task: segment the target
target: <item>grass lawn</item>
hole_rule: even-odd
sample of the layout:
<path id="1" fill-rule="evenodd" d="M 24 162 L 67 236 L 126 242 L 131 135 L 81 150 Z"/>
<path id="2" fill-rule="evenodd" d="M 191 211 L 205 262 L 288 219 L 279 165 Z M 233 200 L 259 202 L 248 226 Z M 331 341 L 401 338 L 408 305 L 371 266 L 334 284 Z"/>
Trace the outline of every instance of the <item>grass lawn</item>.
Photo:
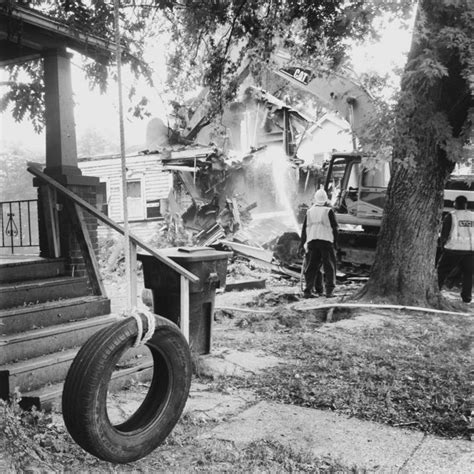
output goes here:
<path id="1" fill-rule="evenodd" d="M 232 311 L 218 312 L 213 332 L 213 349 L 220 350 L 258 351 L 281 358 L 285 363 L 246 378 L 228 377 L 205 381 L 209 390 L 250 389 L 261 399 L 339 412 L 362 419 L 408 428 L 451 438 L 467 436 L 470 389 L 469 365 L 471 361 L 472 317 L 384 311 L 333 314 L 333 323 L 324 322 L 326 314 L 302 307 L 297 312 L 293 298 L 281 297 L 282 289 L 263 293 L 258 291 L 219 295 L 217 304 L 244 307 L 250 312 Z M 206 422 L 191 413 L 183 417 L 163 445 L 144 459 L 126 466 L 118 466 L 101 461 L 86 453 L 73 442 L 56 414 L 22 412 L 16 405 L 10 406 L 0 403 L 0 443 L 5 459 L 0 455 L 0 471 L 63 472 L 306 472 L 357 472 L 350 468 L 341 466 L 334 460 L 317 458 L 267 440 L 261 440 L 240 450 L 219 440 L 199 440 L 199 435 L 210 431 L 218 421 Z"/>
<path id="2" fill-rule="evenodd" d="M 258 376 L 242 380 L 239 386 L 254 390 L 264 399 L 308 407 L 328 409 L 367 420 L 416 429 L 445 437 L 462 437 L 467 435 L 470 389 L 470 342 L 472 338 L 472 319 L 467 316 L 437 315 L 425 313 L 380 312 L 369 314 L 358 311 L 351 319 L 323 325 L 311 311 L 295 312 L 277 310 L 273 315 L 242 316 L 233 323 L 254 336 L 247 339 L 247 345 L 257 346 L 287 361 L 285 365 L 273 368 Z"/>
<path id="3" fill-rule="evenodd" d="M 83 451 L 70 437 L 62 424 L 57 422 L 49 415 L 42 412 L 29 413 L 20 410 L 17 405 L 9 406 L 0 401 L 0 444 L 2 448 L 0 455 L 0 472 L 61 473 L 65 472 L 104 473 L 169 473 L 173 472 L 252 473 L 296 472 L 321 473 L 358 473 L 357 468 L 344 466 L 334 459 L 315 456 L 313 454 L 283 445 L 275 441 L 261 440 L 252 443 L 239 450 L 230 442 L 208 439 L 204 441 L 197 439 L 199 435 L 209 431 L 216 424 L 206 422 L 192 414 L 184 415 L 172 432 L 161 446 L 141 460 L 124 465 L 118 465 L 102 461 Z"/>

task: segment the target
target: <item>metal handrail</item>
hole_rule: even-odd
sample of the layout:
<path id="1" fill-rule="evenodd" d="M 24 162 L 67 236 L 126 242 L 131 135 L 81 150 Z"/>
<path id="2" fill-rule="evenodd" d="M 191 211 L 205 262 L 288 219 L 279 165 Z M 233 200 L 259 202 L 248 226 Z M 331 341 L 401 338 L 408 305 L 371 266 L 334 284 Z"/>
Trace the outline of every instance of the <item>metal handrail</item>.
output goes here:
<path id="1" fill-rule="evenodd" d="M 27 169 L 30 173 L 34 175 L 52 187 L 58 192 L 75 203 L 101 221 L 121 234 L 124 235 L 124 229 L 119 225 L 86 201 L 81 198 L 36 167 L 34 163 L 29 162 Z M 183 277 L 193 283 L 200 281 L 198 277 L 162 253 L 158 250 L 152 248 L 135 235 L 130 232 L 130 240 L 136 245 L 142 248 L 163 263 L 174 270 Z"/>
<path id="2" fill-rule="evenodd" d="M 32 232 L 32 203 L 35 203 L 37 214 L 37 199 L 31 199 L 27 200 L 16 200 L 0 202 L 1 228 L 1 248 L 10 248 L 13 255 L 15 248 L 38 247 L 39 245 L 38 231 Z"/>

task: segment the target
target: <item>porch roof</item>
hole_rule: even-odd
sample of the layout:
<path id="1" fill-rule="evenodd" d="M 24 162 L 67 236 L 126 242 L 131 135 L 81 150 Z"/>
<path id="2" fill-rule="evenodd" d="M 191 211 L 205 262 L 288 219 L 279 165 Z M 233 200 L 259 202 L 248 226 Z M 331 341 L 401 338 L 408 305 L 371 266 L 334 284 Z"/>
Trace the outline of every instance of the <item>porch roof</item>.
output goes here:
<path id="1" fill-rule="evenodd" d="M 10 0 L 0 0 L 0 67 L 40 57 L 45 51 L 53 49 L 69 48 L 98 61 L 108 61 L 114 52 L 114 44 L 110 41 L 95 35 L 87 34 L 81 32 L 56 19 L 50 17 L 36 10 L 22 6 Z"/>

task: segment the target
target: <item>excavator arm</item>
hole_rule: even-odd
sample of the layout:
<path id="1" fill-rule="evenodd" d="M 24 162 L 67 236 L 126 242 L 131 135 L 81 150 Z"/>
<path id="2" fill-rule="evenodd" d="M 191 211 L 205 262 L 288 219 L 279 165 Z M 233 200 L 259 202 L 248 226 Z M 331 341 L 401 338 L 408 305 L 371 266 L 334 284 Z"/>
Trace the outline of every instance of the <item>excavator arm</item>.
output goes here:
<path id="1" fill-rule="evenodd" d="M 310 70 L 296 67 L 281 67 L 274 72 L 285 79 L 293 85 L 311 94 L 320 102 L 322 106 L 330 110 L 338 112 L 351 126 L 352 131 L 356 136 L 360 135 L 374 114 L 374 100 L 367 91 L 350 79 L 335 73 L 316 75 Z"/>

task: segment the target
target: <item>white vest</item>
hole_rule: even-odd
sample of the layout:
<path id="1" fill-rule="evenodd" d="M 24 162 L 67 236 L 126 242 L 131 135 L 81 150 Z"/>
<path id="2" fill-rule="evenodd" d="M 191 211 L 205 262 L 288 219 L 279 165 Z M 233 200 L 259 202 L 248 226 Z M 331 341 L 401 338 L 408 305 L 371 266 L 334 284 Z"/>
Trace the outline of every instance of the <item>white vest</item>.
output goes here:
<path id="1" fill-rule="evenodd" d="M 307 221 L 306 226 L 307 242 L 314 240 L 323 240 L 331 242 L 334 242 L 333 231 L 328 216 L 330 208 L 322 206 L 312 206 L 307 212 Z"/>
<path id="2" fill-rule="evenodd" d="M 456 210 L 451 212 L 452 220 L 451 230 L 445 248 L 449 250 L 457 250 L 474 252 L 474 212 L 466 210 Z"/>

